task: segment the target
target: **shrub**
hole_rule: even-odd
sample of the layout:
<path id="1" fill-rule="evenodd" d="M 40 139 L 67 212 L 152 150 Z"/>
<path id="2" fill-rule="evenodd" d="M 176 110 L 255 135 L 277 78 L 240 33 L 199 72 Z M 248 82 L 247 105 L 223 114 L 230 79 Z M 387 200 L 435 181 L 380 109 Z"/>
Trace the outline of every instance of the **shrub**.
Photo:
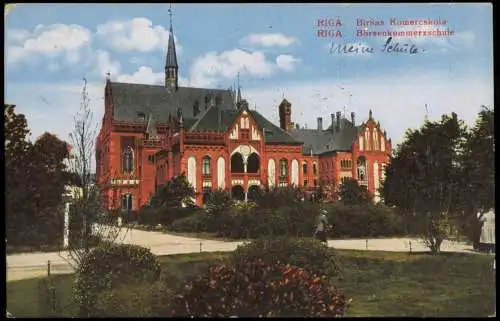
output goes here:
<path id="1" fill-rule="evenodd" d="M 168 290 L 163 283 L 157 282 L 153 284 L 146 282 L 137 284 L 133 283 L 128 283 L 119 285 L 115 288 L 101 292 L 97 298 L 95 304 L 95 310 L 99 312 L 99 317 L 160 317 L 168 305 L 168 299 L 169 297 Z"/>
<path id="2" fill-rule="evenodd" d="M 173 231 L 180 232 L 206 232 L 206 225 L 207 217 L 205 213 L 201 212 L 196 212 L 191 215 L 174 221 L 170 224 L 169 229 Z"/>
<path id="3" fill-rule="evenodd" d="M 117 285 L 128 283 L 155 282 L 160 276 L 161 268 L 156 256 L 151 253 L 149 249 L 143 248 L 135 245 L 115 244 L 95 248 L 85 257 L 77 272 L 74 287 L 74 295 L 76 303 L 80 306 L 80 310 L 81 316 L 87 316 L 98 315 L 102 312 L 96 309 L 95 303 L 100 293 L 107 290 L 113 290 Z"/>
<path id="4" fill-rule="evenodd" d="M 176 316 L 207 317 L 228 317 L 232 316 L 247 317 L 333 317 L 343 316 L 347 310 L 350 300 L 340 294 L 328 281 L 326 277 L 322 276 L 312 275 L 303 269 L 281 264 L 269 264 L 262 260 L 253 260 L 233 264 L 223 263 L 211 266 L 207 275 L 196 278 L 180 288 L 171 299 L 170 313 Z"/>
<path id="5" fill-rule="evenodd" d="M 277 237 L 279 238 L 262 238 L 255 240 L 248 244 L 238 247 L 231 255 L 231 262 L 237 262 L 260 259 L 269 264 L 274 264 L 281 262 L 295 266 L 304 268 L 311 273 L 319 275 L 326 275 L 332 277 L 336 276 L 340 273 L 335 255 L 327 246 L 315 239 L 307 238 Z"/>
<path id="6" fill-rule="evenodd" d="M 167 209 L 157 208 L 146 206 L 141 209 L 138 215 L 138 222 L 144 225 L 155 226 L 159 224 L 164 225 L 171 225 L 174 221 L 188 217 L 196 212 L 196 208 L 189 207 L 181 208 L 183 207 L 173 208 Z"/>
<path id="7" fill-rule="evenodd" d="M 303 196 L 303 194 L 300 189 L 296 187 L 279 187 L 263 191 L 257 197 L 256 202 L 259 207 L 264 208 L 277 208 L 281 206 L 296 204 L 300 203 Z"/>

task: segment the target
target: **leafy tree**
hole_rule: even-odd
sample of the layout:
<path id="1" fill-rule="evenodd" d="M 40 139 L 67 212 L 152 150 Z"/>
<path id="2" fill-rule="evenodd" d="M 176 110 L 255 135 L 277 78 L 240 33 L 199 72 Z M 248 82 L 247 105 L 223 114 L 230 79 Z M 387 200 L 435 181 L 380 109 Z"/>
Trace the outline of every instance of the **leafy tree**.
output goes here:
<path id="1" fill-rule="evenodd" d="M 7 240 L 10 245 L 22 245 L 27 246 L 54 245 L 62 242 L 63 222 L 61 207 L 61 199 L 64 189 L 64 178 L 63 173 L 65 168 L 64 161 L 67 157 L 66 143 L 49 133 L 45 133 L 37 139 L 34 145 L 28 140 L 29 131 L 25 116 L 21 114 L 15 114 L 15 105 L 4 105 L 5 151 L 7 180 L 6 189 L 6 224 Z"/>
<path id="2" fill-rule="evenodd" d="M 227 210 L 232 206 L 233 202 L 229 193 L 225 191 L 219 189 L 211 192 L 208 201 L 206 205 L 206 210 L 208 214 L 215 215 L 222 213 Z"/>
<path id="3" fill-rule="evenodd" d="M 298 187 L 292 186 L 288 186 L 286 187 L 277 187 L 269 189 L 263 190 L 257 198 L 256 203 L 259 207 L 263 208 L 274 209 L 286 205 L 292 205 L 298 203 L 300 203 L 303 197 L 302 191 Z"/>
<path id="4" fill-rule="evenodd" d="M 395 152 L 386 171 L 386 178 L 381 189 L 383 199 L 387 205 L 396 206 L 410 213 L 414 219 L 414 223 L 433 254 L 439 253 L 441 244 L 450 231 L 456 214 L 459 210 L 459 206 L 461 183 L 459 157 L 460 142 L 464 137 L 466 129 L 464 123 L 458 120 L 456 114 L 452 113 L 451 117 L 443 115 L 441 120 L 437 122 L 427 121 L 420 130 L 408 130 L 404 141 Z"/>
<path id="5" fill-rule="evenodd" d="M 474 242 L 474 247 L 477 247 L 481 231 L 482 225 L 481 220 L 484 214 L 495 207 L 495 168 L 494 161 L 495 157 L 494 152 L 494 110 L 483 105 L 478 115 L 475 126 L 467 134 L 467 138 L 464 143 L 464 152 L 462 156 L 463 168 L 463 175 L 461 204 L 463 208 L 459 221 L 462 228 L 470 240 Z"/>
<path id="6" fill-rule="evenodd" d="M 195 195 L 194 189 L 187 179 L 184 173 L 179 176 L 174 177 L 170 180 L 166 181 L 164 185 L 160 187 L 150 201 L 150 207 L 157 209 L 161 211 L 168 211 L 169 209 L 182 207 L 180 206 L 184 205 L 192 205 L 193 203 L 192 199 Z"/>
<path id="7" fill-rule="evenodd" d="M 339 190 L 339 195 L 342 202 L 346 204 L 352 204 L 373 203 L 373 196 L 367 189 L 360 186 L 357 180 L 350 178 L 348 178 L 341 183 Z"/>

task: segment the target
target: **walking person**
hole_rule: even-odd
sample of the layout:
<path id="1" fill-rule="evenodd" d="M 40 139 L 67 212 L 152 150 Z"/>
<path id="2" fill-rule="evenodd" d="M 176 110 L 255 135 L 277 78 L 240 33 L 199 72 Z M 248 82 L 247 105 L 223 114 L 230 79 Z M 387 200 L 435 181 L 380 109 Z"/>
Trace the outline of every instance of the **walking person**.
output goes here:
<path id="1" fill-rule="evenodd" d="M 327 214 L 328 213 L 325 209 L 321 209 L 319 214 L 317 218 L 316 227 L 314 234 L 316 238 L 322 242 L 322 243 L 327 244 L 327 230 L 329 227 L 328 219 Z"/>

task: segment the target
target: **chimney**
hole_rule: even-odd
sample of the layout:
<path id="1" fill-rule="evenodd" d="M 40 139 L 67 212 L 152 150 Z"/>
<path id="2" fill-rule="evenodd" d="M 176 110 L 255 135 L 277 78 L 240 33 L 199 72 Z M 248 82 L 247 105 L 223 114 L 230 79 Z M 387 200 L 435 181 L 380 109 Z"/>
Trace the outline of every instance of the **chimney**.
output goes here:
<path id="1" fill-rule="evenodd" d="M 351 112 L 351 121 L 353 126 L 355 126 L 355 113 L 353 112 Z"/>
<path id="2" fill-rule="evenodd" d="M 317 129 L 318 131 L 322 131 L 322 117 L 318 117 L 317 120 Z"/>
<path id="3" fill-rule="evenodd" d="M 331 126 L 332 132 L 335 132 L 335 114 L 332 113 L 331 116 Z"/>
<path id="4" fill-rule="evenodd" d="M 341 127 L 341 112 L 337 112 L 336 115 L 337 115 L 336 122 L 336 131 L 339 132 Z"/>

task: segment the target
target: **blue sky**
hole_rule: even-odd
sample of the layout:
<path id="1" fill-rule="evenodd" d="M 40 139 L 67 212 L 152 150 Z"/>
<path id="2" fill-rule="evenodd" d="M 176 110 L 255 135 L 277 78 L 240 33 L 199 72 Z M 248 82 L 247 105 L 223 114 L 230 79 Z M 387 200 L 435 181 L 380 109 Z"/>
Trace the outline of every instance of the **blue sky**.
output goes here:
<path id="1" fill-rule="evenodd" d="M 262 4 L 175 4 L 173 8 L 173 27 L 178 50 L 181 84 L 199 87 L 226 88 L 234 85 L 238 71 L 243 94 L 254 107 L 277 124 L 277 105 L 284 96 L 292 103 L 292 118 L 302 126 L 315 127 L 317 117 L 323 117 L 328 125 L 331 113 L 338 111 L 355 112 L 357 122 L 366 121 L 369 109 L 396 143 L 401 141 L 406 129 L 419 126 L 423 120 L 427 103 L 430 119 L 438 119 L 441 114 L 453 111 L 469 123 L 473 122 L 481 104 L 493 106 L 493 74 L 492 7 L 488 4 L 363 4 L 294 4 L 284 5 Z M 165 48 L 168 40 L 169 17 L 167 4 L 25 4 L 14 7 L 6 17 L 5 42 L 6 46 L 5 75 L 6 102 L 18 105 L 18 111 L 26 114 L 34 139 L 44 131 L 54 132 L 64 139 L 71 130 L 72 117 L 78 109 L 83 76 L 87 79 L 96 121 L 103 115 L 103 94 L 105 73 L 109 71 L 113 81 L 162 84 Z M 385 31 L 451 29 L 456 33 L 448 37 L 394 38 L 402 44 L 408 43 L 426 51 L 414 55 L 385 53 L 380 50 L 387 37 L 356 37 L 355 22 L 357 18 L 383 20 L 384 26 L 367 27 L 369 31 Z M 317 19 L 341 19 L 342 27 L 330 27 L 343 33 L 343 38 L 317 38 Z M 328 50 L 334 44 L 353 44 L 375 48 L 375 54 L 333 54 Z M 391 17 L 399 20 L 422 19 L 439 19 L 448 21 L 445 26 L 389 26 Z"/>

